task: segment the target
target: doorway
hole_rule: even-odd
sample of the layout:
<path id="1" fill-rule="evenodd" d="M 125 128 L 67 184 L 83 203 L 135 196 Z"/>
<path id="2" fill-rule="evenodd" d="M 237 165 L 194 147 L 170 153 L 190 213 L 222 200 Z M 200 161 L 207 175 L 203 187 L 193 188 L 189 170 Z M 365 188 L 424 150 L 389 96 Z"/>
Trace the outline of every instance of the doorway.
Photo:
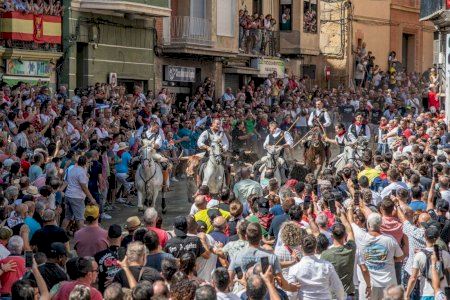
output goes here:
<path id="1" fill-rule="evenodd" d="M 263 12 L 263 5 L 262 0 L 253 0 L 253 14 L 256 14 L 261 15 Z"/>
<path id="2" fill-rule="evenodd" d="M 87 62 L 88 55 L 87 50 L 88 52 L 88 45 L 87 43 L 83 43 L 77 42 L 76 47 L 77 45 L 76 62 L 76 81 L 77 87 L 83 87 L 83 88 L 88 86 L 88 79 L 87 81 L 88 69 Z"/>
<path id="3" fill-rule="evenodd" d="M 402 62 L 403 68 L 405 68 L 407 72 L 413 72 L 415 69 L 415 35 L 413 34 L 409 34 L 403 33 L 402 38 Z"/>

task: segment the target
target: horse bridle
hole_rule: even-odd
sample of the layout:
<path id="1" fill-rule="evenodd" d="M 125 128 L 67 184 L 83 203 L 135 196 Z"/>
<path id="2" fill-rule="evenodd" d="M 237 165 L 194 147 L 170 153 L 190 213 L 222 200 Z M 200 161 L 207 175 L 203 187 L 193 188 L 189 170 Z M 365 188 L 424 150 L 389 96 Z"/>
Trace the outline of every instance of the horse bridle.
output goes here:
<path id="1" fill-rule="evenodd" d="M 149 179 L 145 180 L 142 174 L 142 170 L 143 168 L 140 169 L 139 175 L 142 181 L 143 180 L 144 182 L 146 196 L 148 193 L 148 182 L 152 179 L 153 179 L 156 174 L 156 166 L 155 166 L 153 174 L 151 175 Z M 146 146 L 145 149 L 145 158 L 144 156 L 142 160 L 141 158 L 141 162 L 142 166 L 147 160 L 149 162 L 149 166 L 152 161 L 154 163 L 153 159 L 147 157 L 148 150 L 149 146 Z"/>

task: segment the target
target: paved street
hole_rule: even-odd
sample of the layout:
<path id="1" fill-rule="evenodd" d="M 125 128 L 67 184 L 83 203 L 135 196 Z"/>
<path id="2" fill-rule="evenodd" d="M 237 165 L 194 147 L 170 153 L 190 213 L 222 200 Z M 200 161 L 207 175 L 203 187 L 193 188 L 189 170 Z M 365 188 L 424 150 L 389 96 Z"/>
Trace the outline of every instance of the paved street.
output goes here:
<path id="1" fill-rule="evenodd" d="M 187 187 L 186 180 L 180 180 L 180 182 L 172 183 L 171 187 L 172 191 L 166 193 L 167 213 L 163 217 L 163 227 L 166 229 L 171 229 L 172 222 L 173 218 L 179 215 L 185 215 L 189 213 L 191 205 L 187 200 Z M 142 213 L 138 212 L 136 207 L 127 207 L 120 204 L 115 204 L 118 207 L 117 211 L 112 212 L 108 212 L 112 217 L 112 219 L 102 222 L 105 228 L 111 224 L 125 224 L 128 217 L 135 215 L 142 217 Z M 302 148 L 297 147 L 295 157 L 302 162 Z M 160 213 L 161 209 L 161 193 L 156 204 L 156 208 Z M 334 146 L 332 148 L 332 159 L 338 154 L 338 148 Z M 136 204 L 136 201 L 132 202 Z"/>

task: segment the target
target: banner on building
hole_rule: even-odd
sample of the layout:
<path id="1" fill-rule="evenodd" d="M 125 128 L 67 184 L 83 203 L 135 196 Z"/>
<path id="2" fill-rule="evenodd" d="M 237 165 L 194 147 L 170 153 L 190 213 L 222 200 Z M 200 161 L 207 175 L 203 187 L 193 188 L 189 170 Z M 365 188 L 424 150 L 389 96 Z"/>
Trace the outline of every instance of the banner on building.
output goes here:
<path id="1" fill-rule="evenodd" d="M 15 59 L 6 59 L 6 74 L 10 75 L 21 76 L 27 76 L 46 77 L 50 77 L 52 71 L 50 63 L 46 61 L 23 61 Z"/>
<path id="2" fill-rule="evenodd" d="M 164 80 L 168 81 L 177 82 L 195 82 L 195 68 L 187 67 L 174 66 L 166 65 L 164 69 Z"/>
<path id="3" fill-rule="evenodd" d="M 55 16 L 27 14 L 18 12 L 6 12 L 1 15 L 0 22 L 0 38 L 3 39 L 19 40 L 24 41 L 32 41 L 38 43 L 46 43 L 61 44 L 61 16 Z"/>
<path id="4" fill-rule="evenodd" d="M 277 78 L 281 78 L 284 76 L 285 70 L 285 63 L 284 61 L 279 59 L 274 59 L 258 58 L 256 59 L 251 60 L 251 67 L 259 70 L 259 76 L 261 76 L 266 77 L 267 75 L 276 73 Z"/>

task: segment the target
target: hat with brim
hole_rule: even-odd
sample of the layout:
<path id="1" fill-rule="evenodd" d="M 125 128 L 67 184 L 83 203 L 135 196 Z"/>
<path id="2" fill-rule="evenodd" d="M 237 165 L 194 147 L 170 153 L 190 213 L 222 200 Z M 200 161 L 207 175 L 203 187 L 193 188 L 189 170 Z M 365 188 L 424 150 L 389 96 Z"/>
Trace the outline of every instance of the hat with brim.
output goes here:
<path id="1" fill-rule="evenodd" d="M 127 143 L 123 142 L 120 142 L 118 146 L 118 151 L 127 149 L 128 147 Z"/>
<path id="2" fill-rule="evenodd" d="M 39 192 L 37 187 L 31 185 L 27 187 L 23 192 L 24 195 L 37 196 L 39 195 Z"/>
<path id="3" fill-rule="evenodd" d="M 141 222 L 139 218 L 140 217 L 135 216 L 131 216 L 133 217 L 130 217 L 126 220 L 125 229 L 130 230 L 134 230 L 141 226 Z"/>

